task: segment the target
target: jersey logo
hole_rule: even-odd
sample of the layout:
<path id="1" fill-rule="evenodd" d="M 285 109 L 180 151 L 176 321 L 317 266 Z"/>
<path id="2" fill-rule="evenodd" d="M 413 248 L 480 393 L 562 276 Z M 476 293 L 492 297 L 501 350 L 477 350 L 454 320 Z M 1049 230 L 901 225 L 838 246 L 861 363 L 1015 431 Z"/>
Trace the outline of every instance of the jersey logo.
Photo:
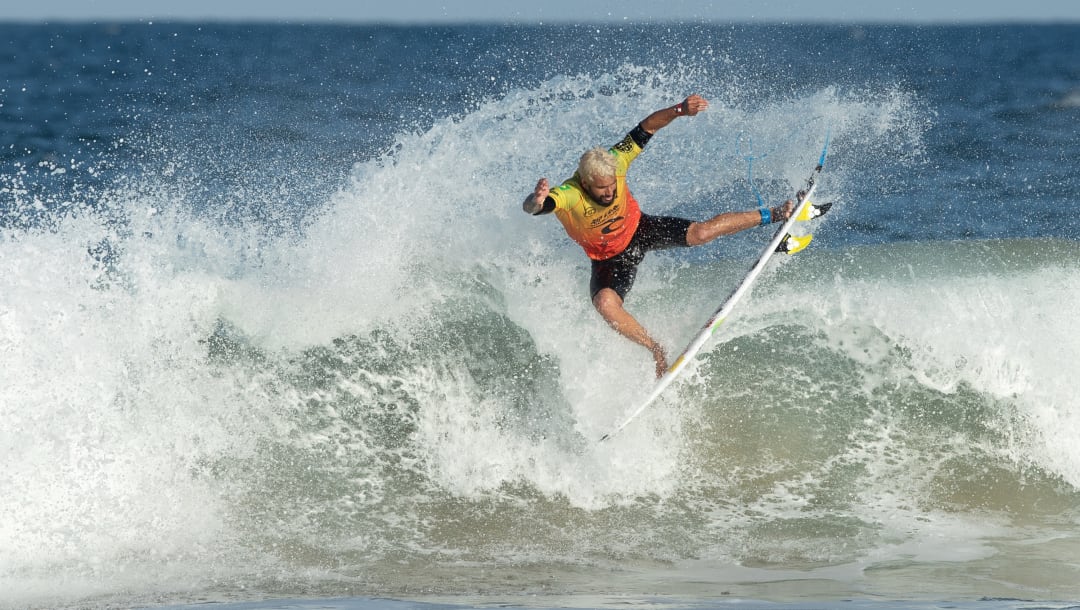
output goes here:
<path id="1" fill-rule="evenodd" d="M 624 220 L 625 216 L 617 216 L 617 217 L 605 220 L 603 228 L 601 230 L 601 234 L 606 235 L 617 231 L 622 228 L 622 221 Z"/>
<path id="2" fill-rule="evenodd" d="M 620 151 L 626 153 L 633 153 L 635 143 L 634 143 L 632 138 L 629 134 L 613 147 L 611 151 Z"/>

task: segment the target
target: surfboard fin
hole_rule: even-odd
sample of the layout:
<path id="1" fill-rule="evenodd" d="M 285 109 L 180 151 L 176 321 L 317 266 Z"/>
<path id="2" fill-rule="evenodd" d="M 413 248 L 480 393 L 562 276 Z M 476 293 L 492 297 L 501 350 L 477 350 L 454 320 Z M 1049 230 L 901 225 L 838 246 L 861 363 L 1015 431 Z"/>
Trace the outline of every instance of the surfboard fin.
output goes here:
<path id="1" fill-rule="evenodd" d="M 796 219 L 798 221 L 808 221 L 819 217 L 827 213 L 832 206 L 832 203 L 815 204 L 811 202 L 802 209 Z"/>
<path id="2" fill-rule="evenodd" d="M 809 234 L 801 236 L 794 236 L 788 233 L 780 242 L 776 249 L 777 253 L 793 254 L 807 247 L 813 239 L 813 235 Z"/>

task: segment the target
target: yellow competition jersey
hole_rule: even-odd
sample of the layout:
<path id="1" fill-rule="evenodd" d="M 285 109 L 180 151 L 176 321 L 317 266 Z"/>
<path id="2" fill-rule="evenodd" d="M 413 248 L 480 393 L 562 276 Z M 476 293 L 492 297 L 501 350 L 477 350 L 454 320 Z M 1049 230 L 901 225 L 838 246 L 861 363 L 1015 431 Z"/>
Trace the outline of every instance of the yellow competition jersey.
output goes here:
<path id="1" fill-rule="evenodd" d="M 578 172 L 548 194 L 557 204 L 554 211 L 569 236 L 582 247 L 590 258 L 596 260 L 605 260 L 618 254 L 626 248 L 637 229 L 641 216 L 639 205 L 630 192 L 626 183 L 626 173 L 630 164 L 643 150 L 629 134 L 624 139 L 609 150 L 616 157 L 617 194 L 612 204 L 603 206 L 592 200 L 582 186 Z"/>

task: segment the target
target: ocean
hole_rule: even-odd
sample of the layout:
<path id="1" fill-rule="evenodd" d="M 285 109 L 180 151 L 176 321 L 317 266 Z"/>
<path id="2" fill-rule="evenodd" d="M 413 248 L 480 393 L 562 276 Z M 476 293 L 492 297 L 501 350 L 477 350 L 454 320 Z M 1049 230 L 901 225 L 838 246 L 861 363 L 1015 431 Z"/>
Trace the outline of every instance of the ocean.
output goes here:
<path id="1" fill-rule="evenodd" d="M 1064 608 L 1080 601 L 1080 343 L 1073 318 L 1080 295 L 1080 25 L 537 24 L 433 27 L 139 22 L 0 25 L 0 608 L 178 609 L 747 608 Z M 781 202 L 802 187 L 829 142 L 816 196 L 834 208 L 803 228 L 816 236 L 808 250 L 776 259 L 679 382 L 617 437 L 596 442 L 647 394 L 654 381 L 650 355 L 608 329 L 588 301 L 589 261 L 553 218 L 524 215 L 520 203 L 539 178 L 567 179 L 585 148 L 614 144 L 643 117 L 692 93 L 709 98 L 711 108 L 660 131 L 631 169 L 629 183 L 645 212 L 697 218 Z M 626 306 L 675 354 L 730 292 L 772 234 L 760 227 L 693 249 L 649 254 Z"/>

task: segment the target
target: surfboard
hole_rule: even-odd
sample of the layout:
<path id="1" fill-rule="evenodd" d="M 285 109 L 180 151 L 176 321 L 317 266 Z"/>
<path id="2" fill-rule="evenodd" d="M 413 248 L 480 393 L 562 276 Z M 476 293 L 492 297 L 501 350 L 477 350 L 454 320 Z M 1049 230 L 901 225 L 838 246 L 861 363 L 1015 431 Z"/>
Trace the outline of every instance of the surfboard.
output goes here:
<path id="1" fill-rule="evenodd" d="M 734 290 L 706 322 L 700 330 L 657 382 L 652 392 L 611 431 L 600 438 L 601 443 L 620 432 L 658 398 L 677 378 L 729 315 L 736 305 L 749 290 L 775 253 L 793 254 L 807 247 L 813 238 L 812 233 L 800 236 L 791 234 L 792 225 L 797 222 L 812 220 L 827 212 L 831 204 L 818 205 L 811 202 L 817 185 L 816 180 L 823 168 L 828 142 L 826 137 L 826 144 L 818 164 L 807 181 L 806 188 L 799 192 L 795 209 L 792 214 L 776 231 L 768 244 Z"/>

